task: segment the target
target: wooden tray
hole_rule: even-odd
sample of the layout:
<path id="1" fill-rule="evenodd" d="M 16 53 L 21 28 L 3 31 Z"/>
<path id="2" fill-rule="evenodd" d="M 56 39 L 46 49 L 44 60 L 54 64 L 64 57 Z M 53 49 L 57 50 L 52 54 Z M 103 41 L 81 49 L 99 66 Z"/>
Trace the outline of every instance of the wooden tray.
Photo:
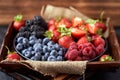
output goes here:
<path id="1" fill-rule="evenodd" d="M 89 73 L 89 72 L 102 71 L 109 71 L 114 70 L 120 67 L 120 48 L 116 34 L 114 28 L 112 24 L 110 24 L 109 31 L 110 36 L 108 38 L 108 42 L 109 46 L 108 49 L 108 53 L 110 53 L 114 59 L 114 61 L 110 62 L 98 62 L 100 61 L 88 62 L 87 64 L 87 68 L 86 72 Z M 41 74 L 35 71 L 28 68 L 27 67 L 20 64 L 17 64 L 13 62 L 14 63 L 9 63 L 9 62 L 7 63 L 0 63 L 0 66 L 7 71 L 17 72 L 25 74 L 28 74 L 29 72 L 29 76 L 33 78 L 33 79 L 37 77 L 38 79 L 38 77 L 42 79 L 45 78 L 45 79 L 49 78 L 50 80 L 50 77 L 48 76 L 45 77 Z M 13 29 L 13 22 L 11 22 L 11 23 L 8 27 L 8 29 L 4 38 L 3 42 L 1 46 L 0 55 L 0 61 L 5 59 L 7 54 L 7 49 L 5 48 L 6 44 L 10 49 L 10 50 L 14 50 L 13 45 L 13 40 L 17 32 Z M 70 76 L 74 76 L 73 80 L 76 76 L 78 79 L 78 75 L 69 75 L 65 74 L 67 75 L 62 75 L 62 78 L 66 78 L 64 79 L 67 80 L 67 78 L 70 78 Z M 55 79 L 57 80 L 57 78 Z"/>

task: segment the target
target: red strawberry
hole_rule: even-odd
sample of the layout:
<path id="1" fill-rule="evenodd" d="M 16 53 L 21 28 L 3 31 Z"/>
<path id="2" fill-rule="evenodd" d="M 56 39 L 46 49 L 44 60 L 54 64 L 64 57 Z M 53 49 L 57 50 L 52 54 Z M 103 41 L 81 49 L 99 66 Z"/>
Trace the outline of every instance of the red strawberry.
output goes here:
<path id="1" fill-rule="evenodd" d="M 100 61 L 104 62 L 105 61 L 113 61 L 112 57 L 110 55 L 106 54 L 105 54 L 100 57 Z"/>
<path id="2" fill-rule="evenodd" d="M 57 26 L 59 27 L 63 27 L 70 28 L 72 24 L 71 23 L 67 18 L 63 18 L 59 21 L 61 22 L 58 22 Z"/>
<path id="3" fill-rule="evenodd" d="M 54 42 L 58 42 L 58 40 L 60 36 L 60 32 L 59 32 L 56 30 L 54 30 L 53 33 L 53 37 L 50 39 L 54 41 Z"/>
<path id="4" fill-rule="evenodd" d="M 97 37 L 94 41 L 93 39 L 93 43 L 96 47 L 101 44 L 104 46 L 105 46 L 105 40 L 103 38 L 99 37 Z"/>
<path id="5" fill-rule="evenodd" d="M 20 56 L 15 52 L 10 52 L 9 48 L 6 46 L 7 50 L 8 50 L 8 54 L 6 58 L 9 60 L 20 60 Z"/>
<path id="6" fill-rule="evenodd" d="M 73 19 L 72 17 L 72 25 L 73 27 L 77 27 L 83 25 L 84 24 L 84 20 L 82 20 L 82 19 L 78 17 L 74 17 Z"/>
<path id="7" fill-rule="evenodd" d="M 18 15 L 14 17 L 14 21 L 13 26 L 15 30 L 19 31 L 19 29 L 25 25 L 25 21 L 23 20 L 22 19 L 22 15 Z"/>
<path id="8" fill-rule="evenodd" d="M 80 28 L 72 28 L 71 32 L 73 37 L 79 39 L 81 37 L 86 35 L 87 33 L 87 31 L 79 29 Z"/>
<path id="9" fill-rule="evenodd" d="M 53 25 L 55 25 L 56 21 L 53 17 L 52 20 L 51 18 L 48 22 L 48 28 Z"/>
<path id="10" fill-rule="evenodd" d="M 84 36 L 80 38 L 77 42 L 78 46 L 79 44 L 88 43 L 89 42 L 86 36 Z"/>
<path id="11" fill-rule="evenodd" d="M 75 41 L 71 38 L 73 37 L 68 36 L 65 36 L 61 37 L 58 41 L 58 42 L 61 46 L 65 48 L 69 48 L 70 44 Z"/>
<path id="12" fill-rule="evenodd" d="M 95 25 L 97 27 L 103 30 L 101 31 L 104 32 L 105 32 L 107 28 L 102 22 L 96 22 Z"/>
<path id="13" fill-rule="evenodd" d="M 58 29 L 57 28 L 55 25 L 52 25 L 48 27 L 48 31 L 52 31 L 53 33 L 53 31 Z"/>
<path id="14" fill-rule="evenodd" d="M 86 27 L 88 31 L 92 34 L 96 34 L 98 30 L 98 27 L 95 26 L 95 24 L 86 24 Z"/>

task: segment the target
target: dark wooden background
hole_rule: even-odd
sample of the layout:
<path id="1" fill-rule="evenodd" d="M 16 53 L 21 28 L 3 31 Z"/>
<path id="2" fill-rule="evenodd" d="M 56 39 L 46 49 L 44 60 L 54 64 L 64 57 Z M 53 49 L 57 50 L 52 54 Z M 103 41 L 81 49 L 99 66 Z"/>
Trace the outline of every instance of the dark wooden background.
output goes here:
<path id="1" fill-rule="evenodd" d="M 68 6 L 66 7 L 72 6 L 76 8 L 80 11 L 86 15 L 90 17 L 95 18 L 99 17 L 100 13 L 103 11 L 105 11 L 105 17 L 110 17 L 112 22 L 115 24 L 113 25 L 120 25 L 120 0 L 0 0 L 0 24 L 8 24 L 12 21 L 14 16 L 20 13 L 23 14 L 25 19 L 27 19 L 31 18 L 35 15 L 39 15 L 40 9 L 41 11 L 41 6 L 49 4 L 57 6 L 61 6 L 65 7 Z"/>

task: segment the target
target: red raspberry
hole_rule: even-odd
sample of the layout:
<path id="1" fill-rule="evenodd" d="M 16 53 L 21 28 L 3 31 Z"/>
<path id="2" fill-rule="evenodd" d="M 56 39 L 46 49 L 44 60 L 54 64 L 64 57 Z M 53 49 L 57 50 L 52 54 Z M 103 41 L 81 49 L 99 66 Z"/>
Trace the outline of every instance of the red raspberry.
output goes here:
<path id="1" fill-rule="evenodd" d="M 81 61 L 83 59 L 79 56 L 76 56 L 78 57 L 74 60 L 77 61 Z"/>
<path id="2" fill-rule="evenodd" d="M 89 56 L 87 57 L 91 56 L 91 55 L 93 51 L 92 47 L 85 47 L 82 51 L 82 52 L 84 56 Z"/>
<path id="3" fill-rule="evenodd" d="M 92 59 L 96 57 L 96 55 L 95 51 L 92 51 L 92 55 L 91 53 L 90 57 Z"/>
<path id="4" fill-rule="evenodd" d="M 84 56 L 83 55 L 82 60 L 90 60 L 90 57 L 86 56 Z"/>
<path id="5" fill-rule="evenodd" d="M 96 54 L 99 55 L 104 51 L 104 46 L 105 45 L 101 44 L 100 45 L 96 47 Z"/>
<path id="6" fill-rule="evenodd" d="M 69 51 L 68 55 L 68 59 L 71 60 L 75 60 L 77 58 L 78 54 L 79 53 L 77 49 L 72 49 L 74 50 Z"/>
<path id="7" fill-rule="evenodd" d="M 73 49 L 77 49 L 78 47 L 76 42 L 74 42 L 70 43 L 70 45 L 69 50 Z"/>
<path id="8" fill-rule="evenodd" d="M 79 44 L 78 46 L 78 50 L 83 50 L 85 46 L 84 44 Z"/>
<path id="9" fill-rule="evenodd" d="M 105 45 L 105 40 L 103 38 L 100 37 L 96 38 L 93 42 L 93 43 L 96 47 L 101 44 L 103 44 L 104 47 Z"/>

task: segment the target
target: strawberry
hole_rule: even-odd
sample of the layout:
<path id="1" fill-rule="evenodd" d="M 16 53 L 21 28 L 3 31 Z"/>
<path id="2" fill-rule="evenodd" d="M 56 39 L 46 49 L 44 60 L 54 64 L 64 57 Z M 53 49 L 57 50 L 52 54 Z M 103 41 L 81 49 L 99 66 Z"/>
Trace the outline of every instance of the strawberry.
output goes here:
<path id="1" fill-rule="evenodd" d="M 23 20 L 22 19 L 22 15 L 18 15 L 14 17 L 14 21 L 13 26 L 16 31 L 20 31 L 18 30 L 25 25 L 25 21 Z"/>
<path id="2" fill-rule="evenodd" d="M 82 19 L 78 17 L 74 17 L 73 19 L 72 17 L 72 27 L 76 27 L 80 26 L 84 24 L 84 20 L 82 20 Z"/>
<path id="3" fill-rule="evenodd" d="M 98 29 L 99 28 L 94 25 L 96 24 L 86 24 L 86 27 L 88 31 L 92 34 L 97 34 Z"/>
<path id="4" fill-rule="evenodd" d="M 65 48 L 69 48 L 70 45 L 73 41 L 74 43 L 74 41 L 71 36 L 62 36 L 58 41 L 58 42 L 61 46 Z"/>
<path id="5" fill-rule="evenodd" d="M 105 32 L 107 28 L 102 22 L 96 22 L 95 25 L 97 27 L 103 30 L 101 31 L 104 32 Z"/>
<path id="6" fill-rule="evenodd" d="M 56 21 L 53 17 L 52 20 L 51 18 L 48 22 L 48 25 L 47 25 L 49 29 L 50 26 L 55 25 Z"/>
<path id="7" fill-rule="evenodd" d="M 55 25 L 52 25 L 48 27 L 48 31 L 52 31 L 53 33 L 53 31 L 58 29 L 57 28 Z"/>
<path id="8" fill-rule="evenodd" d="M 57 26 L 59 27 L 63 27 L 70 28 L 72 25 L 70 21 L 68 21 L 70 20 L 66 18 L 62 18 L 58 23 Z"/>
<path id="9" fill-rule="evenodd" d="M 8 50 L 8 54 L 6 58 L 9 60 L 20 60 L 20 56 L 15 52 L 10 52 L 9 48 L 6 46 L 7 50 Z"/>
<path id="10" fill-rule="evenodd" d="M 113 61 L 112 57 L 110 56 L 111 55 L 105 54 L 101 56 L 100 59 L 101 62 L 108 61 Z"/>
<path id="11" fill-rule="evenodd" d="M 104 46 L 105 46 L 105 40 L 103 38 L 99 37 L 97 37 L 97 38 L 93 40 L 93 43 L 96 47 L 101 44 Z"/>
<path id="12" fill-rule="evenodd" d="M 87 33 L 87 31 L 79 29 L 80 28 L 72 28 L 71 31 L 72 36 L 75 38 L 79 39 L 81 37 L 86 35 Z"/>
<path id="13" fill-rule="evenodd" d="M 88 43 L 89 42 L 87 37 L 85 36 L 81 37 L 77 42 L 78 46 L 79 44 Z"/>
<path id="14" fill-rule="evenodd" d="M 55 42 L 58 42 L 58 40 L 60 36 L 61 33 L 56 30 L 52 31 L 46 31 L 44 35 L 50 39 Z"/>

